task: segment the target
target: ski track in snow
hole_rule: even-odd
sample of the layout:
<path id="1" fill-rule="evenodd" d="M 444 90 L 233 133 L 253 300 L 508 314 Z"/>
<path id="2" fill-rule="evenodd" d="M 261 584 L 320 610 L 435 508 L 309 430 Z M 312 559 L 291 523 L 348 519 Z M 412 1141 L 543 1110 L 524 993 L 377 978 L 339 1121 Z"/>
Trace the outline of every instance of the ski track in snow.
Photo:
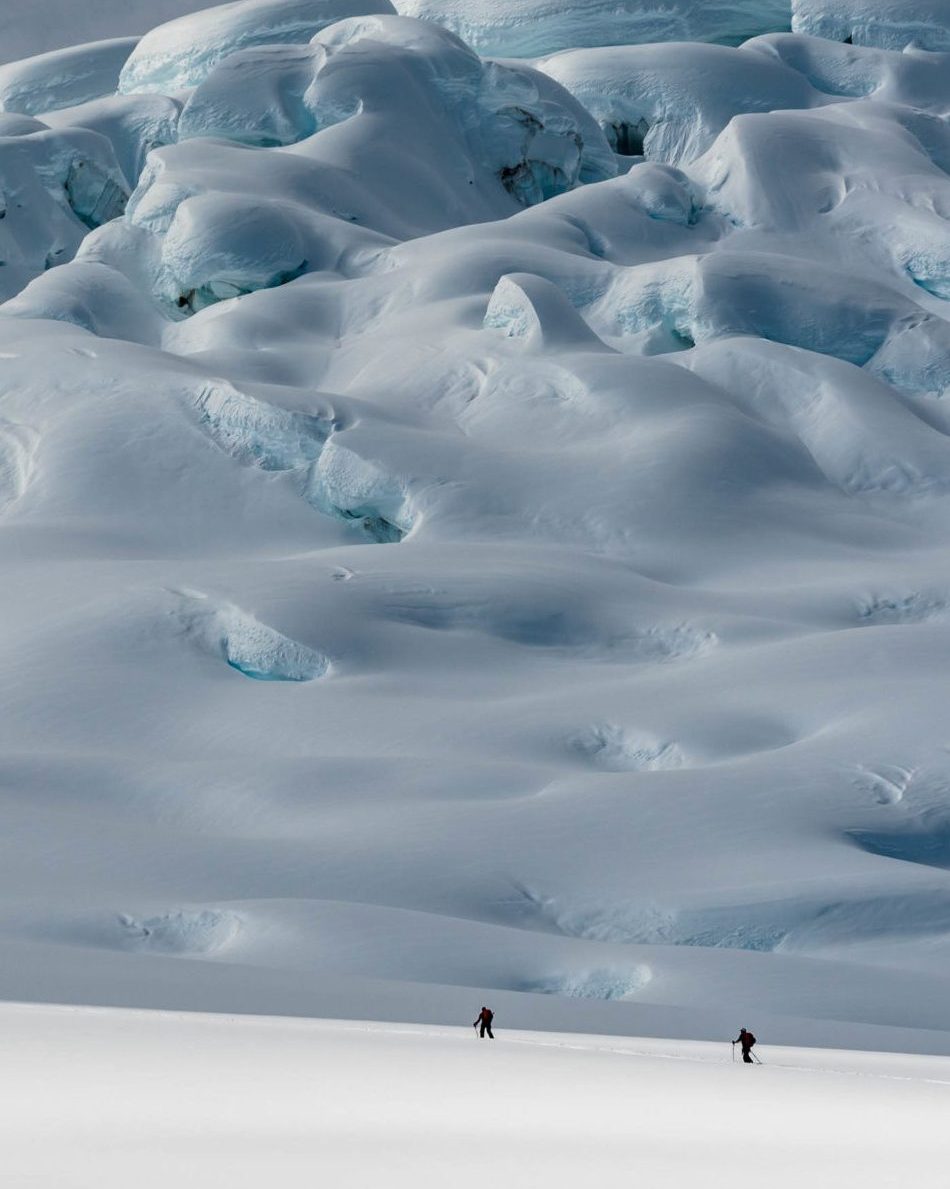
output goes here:
<path id="1" fill-rule="evenodd" d="M 10 823 L 0 843 L 0 996 L 134 1005 L 372 1015 L 421 1001 L 431 1020 L 452 1018 L 465 994 L 553 1028 L 660 1034 L 687 1016 L 697 1037 L 732 1033 L 737 1013 L 791 1043 L 839 1028 L 851 1046 L 950 1050 L 950 741 L 945 710 L 950 641 L 947 499 L 950 494 L 950 35 L 945 5 L 874 0 L 730 0 L 714 6 L 585 0 L 243 0 L 220 8 L 190 0 L 98 5 L 86 21 L 39 0 L 0 72 L 0 467 L 0 786 Z"/>

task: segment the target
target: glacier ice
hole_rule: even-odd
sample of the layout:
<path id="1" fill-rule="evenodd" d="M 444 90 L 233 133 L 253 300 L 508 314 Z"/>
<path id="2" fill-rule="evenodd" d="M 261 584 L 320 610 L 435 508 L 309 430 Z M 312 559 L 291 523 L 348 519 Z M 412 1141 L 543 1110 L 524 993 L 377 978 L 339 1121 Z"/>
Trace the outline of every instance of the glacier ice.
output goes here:
<path id="1" fill-rule="evenodd" d="M 118 923 L 121 931 L 119 943 L 133 950 L 189 956 L 204 956 L 228 947 L 236 938 L 241 928 L 240 918 L 230 912 L 210 909 L 190 910 L 181 909 L 151 916 L 141 917 L 126 913 L 119 914 Z"/>
<path id="2" fill-rule="evenodd" d="M 52 110 L 70 107 L 115 93 L 121 69 L 137 43 L 138 38 L 120 38 L 53 51 L 20 61 L 0 65 L 0 111 L 14 112 L 26 115 L 39 115 Z"/>
<path id="3" fill-rule="evenodd" d="M 950 51 L 950 30 L 946 0 L 834 0 L 792 0 L 792 28 L 795 32 L 813 35 L 828 40 L 900 50 L 912 44 L 929 51 Z"/>
<path id="4" fill-rule="evenodd" d="M 15 807 L 0 921 L 4 993 L 128 993 L 128 1002 L 216 1006 L 236 937 L 251 1006 L 275 1011 L 308 986 L 307 1011 L 351 1012 L 353 977 L 365 979 L 359 1008 L 419 1001 L 450 1016 L 476 983 L 506 998 L 505 1011 L 565 1013 L 591 1027 L 637 1028 L 674 1008 L 721 1036 L 737 1003 L 767 1003 L 790 1038 L 863 1007 L 862 1043 L 931 1043 L 918 1030 L 946 997 L 946 709 L 950 391 L 950 99 L 946 52 L 925 46 L 934 5 L 840 4 L 837 25 L 790 33 L 791 4 L 465 3 L 349 5 L 261 2 L 211 9 L 146 33 L 104 95 L 83 92 L 81 46 L 61 79 L 35 60 L 10 69 L 34 115 L 0 112 L 0 534 L 6 547 L 0 623 L 0 785 Z M 109 972 L 81 963 L 87 934 Z M 629 980 L 653 972 L 645 995 Z"/>
<path id="5" fill-rule="evenodd" d="M 304 242 L 291 212 L 286 212 L 276 201 L 265 205 L 235 196 L 204 195 L 188 198 L 179 205 L 162 243 L 161 254 L 164 288 L 162 295 L 167 301 L 196 310 L 209 303 L 285 282 L 302 273 L 307 265 Z"/>
<path id="6" fill-rule="evenodd" d="M 12 297 L 36 275 L 73 257 L 88 229 L 117 217 L 124 209 L 128 194 L 125 180 L 109 141 L 95 132 L 77 128 L 53 130 L 43 125 L 0 137 L 0 166 L 4 179 L 0 225 L 0 298 Z"/>
<path id="7" fill-rule="evenodd" d="M 734 116 L 740 113 L 809 107 L 817 98 L 803 73 L 764 55 L 724 46 L 676 43 L 656 45 L 633 45 L 570 51 L 542 59 L 537 67 L 562 84 L 596 117 L 616 152 L 626 156 L 642 155 L 672 166 L 701 156 Z"/>
<path id="8" fill-rule="evenodd" d="M 153 29 L 141 40 L 123 67 L 118 87 L 124 93 L 147 91 L 169 94 L 198 85 L 216 64 L 235 52 L 255 46 L 306 42 L 323 28 L 345 17 L 366 12 L 393 12 L 389 0 L 234 0 L 168 22 Z"/>
<path id="9" fill-rule="evenodd" d="M 172 143 L 177 139 L 180 105 L 174 100 L 165 96 L 148 94 L 127 96 L 113 95 L 53 112 L 43 112 L 43 122 L 49 127 L 58 129 L 85 128 L 104 136 L 110 143 L 130 189 L 134 188 L 144 168 L 147 156 L 153 149 Z"/>
<path id="10" fill-rule="evenodd" d="M 235 605 L 227 602 L 217 602 L 198 592 L 182 592 L 179 596 L 175 615 L 187 637 L 204 651 L 223 660 L 232 668 L 244 675 L 259 681 L 302 683 L 325 677 L 330 670 L 330 660 L 322 653 L 284 635 Z"/>
<path id="11" fill-rule="evenodd" d="M 589 971 L 555 974 L 526 982 L 520 989 L 524 991 L 576 999 L 615 1000 L 632 999 L 650 983 L 653 974 L 648 966 L 639 965 L 629 970 L 617 969 L 600 969 Z"/>
<path id="12" fill-rule="evenodd" d="M 789 0 L 716 0 L 710 4 L 693 0 L 668 0 L 663 5 L 645 4 L 638 0 L 582 0 L 566 5 L 553 0 L 527 0 L 514 6 L 497 0 L 397 0 L 396 6 L 402 15 L 421 17 L 450 28 L 482 54 L 516 57 L 533 57 L 579 47 L 620 45 L 648 42 L 683 41 L 714 41 L 735 44 L 758 33 L 788 28 L 790 17 Z"/>
<path id="13" fill-rule="evenodd" d="M 305 413 L 291 412 L 256 399 L 225 383 L 206 385 L 194 398 L 194 408 L 201 425 L 217 444 L 229 454 L 245 464 L 258 466 L 265 471 L 286 471 L 309 467 L 320 455 L 333 427 L 332 421 Z"/>

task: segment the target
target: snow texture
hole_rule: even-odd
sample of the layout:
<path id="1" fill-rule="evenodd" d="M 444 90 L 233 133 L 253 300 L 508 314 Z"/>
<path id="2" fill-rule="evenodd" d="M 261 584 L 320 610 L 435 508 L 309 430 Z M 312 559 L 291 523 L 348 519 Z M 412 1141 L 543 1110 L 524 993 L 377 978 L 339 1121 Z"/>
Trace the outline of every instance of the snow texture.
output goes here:
<path id="1" fill-rule="evenodd" d="M 305 43 L 322 29 L 343 18 L 373 12 L 386 13 L 394 11 L 387 0 L 236 0 L 161 24 L 143 37 L 122 69 L 118 89 L 125 93 L 148 91 L 168 94 L 200 84 L 216 65 L 238 51 L 264 45 Z"/>
<path id="2" fill-rule="evenodd" d="M 341 1185 L 433 1185 L 448 1175 L 459 1189 L 504 1182 L 513 1169 L 530 1169 L 528 1184 L 567 1189 L 585 1179 L 620 1185 L 635 1167 L 647 1183 L 683 1187 L 702 1182 L 753 1189 L 765 1180 L 778 1189 L 833 1182 L 818 1169 L 870 1189 L 887 1189 L 904 1181 L 930 1189 L 939 1184 L 950 1067 L 946 1058 L 839 1052 L 759 1044 L 763 1065 L 752 1068 L 732 1060 L 730 1045 L 513 1030 L 496 1016 L 495 1041 L 473 1039 L 473 1028 L 293 1020 L 6 1005 L 1 1016 L 8 1041 L 2 1106 L 6 1121 L 5 1162 L 11 1177 L 45 1189 L 66 1183 L 75 1167 L 102 1189 L 221 1181 L 236 1189 L 249 1189 L 269 1180 L 296 1189 L 319 1180 Z M 478 1119 L 489 1110 L 497 1119 L 489 1142 L 474 1143 L 460 1160 L 460 1120 Z M 742 1124 L 742 1159 L 735 1159 L 737 1120 Z M 142 962 L 177 961 L 156 953 L 138 956 Z"/>
<path id="3" fill-rule="evenodd" d="M 945 708 L 950 636 L 947 500 L 950 496 L 950 49 L 938 4 L 619 3 L 342 3 L 335 0 L 245 0 L 218 8 L 135 3 L 120 23 L 109 0 L 66 47 L 0 67 L 0 198 L 0 701 L 0 998 L 458 1023 L 488 1000 L 512 1023 L 567 1031 L 724 1039 L 742 1022 L 778 1043 L 950 1053 L 950 765 Z"/>
<path id="4" fill-rule="evenodd" d="M 661 5 L 640 0 L 577 0 L 569 5 L 552 0 L 524 0 L 514 5 L 495 0 L 398 0 L 396 7 L 402 15 L 420 17 L 450 28 L 482 54 L 531 57 L 579 47 L 620 45 L 672 41 L 708 41 L 735 44 L 756 34 L 789 28 L 789 0 L 669 0 Z"/>
<path id="5" fill-rule="evenodd" d="M 51 110 L 69 107 L 115 93 L 121 69 L 137 42 L 137 38 L 119 38 L 50 52 L 28 59 L 0 66 L 0 111 L 15 112 L 27 115 L 38 115 Z"/>

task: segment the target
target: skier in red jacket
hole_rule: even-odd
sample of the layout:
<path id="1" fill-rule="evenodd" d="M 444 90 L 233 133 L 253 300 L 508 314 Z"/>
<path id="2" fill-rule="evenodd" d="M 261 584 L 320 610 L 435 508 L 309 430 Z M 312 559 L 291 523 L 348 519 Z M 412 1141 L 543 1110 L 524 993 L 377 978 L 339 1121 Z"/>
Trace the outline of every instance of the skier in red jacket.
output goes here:
<path id="1" fill-rule="evenodd" d="M 473 1027 L 478 1028 L 480 1024 L 479 1036 L 482 1038 L 487 1034 L 490 1039 L 494 1039 L 491 1027 L 494 1013 L 488 1008 L 483 1005 L 476 1020 L 473 1024 Z"/>
<path id="2" fill-rule="evenodd" d="M 746 1063 L 753 1063 L 751 1051 L 756 1043 L 756 1038 L 752 1033 L 744 1028 L 741 1027 L 739 1037 L 731 1043 L 741 1045 L 743 1060 Z"/>

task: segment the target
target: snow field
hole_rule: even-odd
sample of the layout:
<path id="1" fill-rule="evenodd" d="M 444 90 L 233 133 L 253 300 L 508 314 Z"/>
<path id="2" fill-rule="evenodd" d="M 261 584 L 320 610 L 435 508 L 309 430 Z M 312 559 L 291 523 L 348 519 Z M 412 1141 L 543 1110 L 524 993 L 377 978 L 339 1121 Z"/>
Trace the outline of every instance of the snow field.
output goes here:
<path id="1" fill-rule="evenodd" d="M 635 1175 L 679 1189 L 702 1181 L 717 1186 L 860 1184 L 875 1189 L 908 1183 L 937 1188 L 950 1073 L 947 1060 L 762 1047 L 765 1065 L 751 1069 L 731 1062 L 728 1042 L 709 1044 L 506 1031 L 499 1023 L 496 1042 L 476 1040 L 473 1029 L 23 1007 L 10 1005 L 2 1013 L 7 1072 L 2 1105 L 5 1174 L 13 1185 L 97 1184 L 107 1189 L 134 1181 L 145 1188 L 224 1179 L 237 1189 L 275 1178 L 290 1188 L 324 1178 L 342 1186 L 430 1184 L 446 1178 L 463 1188 L 495 1181 L 533 1186 L 571 1186 L 584 1177 L 616 1184 Z"/>

